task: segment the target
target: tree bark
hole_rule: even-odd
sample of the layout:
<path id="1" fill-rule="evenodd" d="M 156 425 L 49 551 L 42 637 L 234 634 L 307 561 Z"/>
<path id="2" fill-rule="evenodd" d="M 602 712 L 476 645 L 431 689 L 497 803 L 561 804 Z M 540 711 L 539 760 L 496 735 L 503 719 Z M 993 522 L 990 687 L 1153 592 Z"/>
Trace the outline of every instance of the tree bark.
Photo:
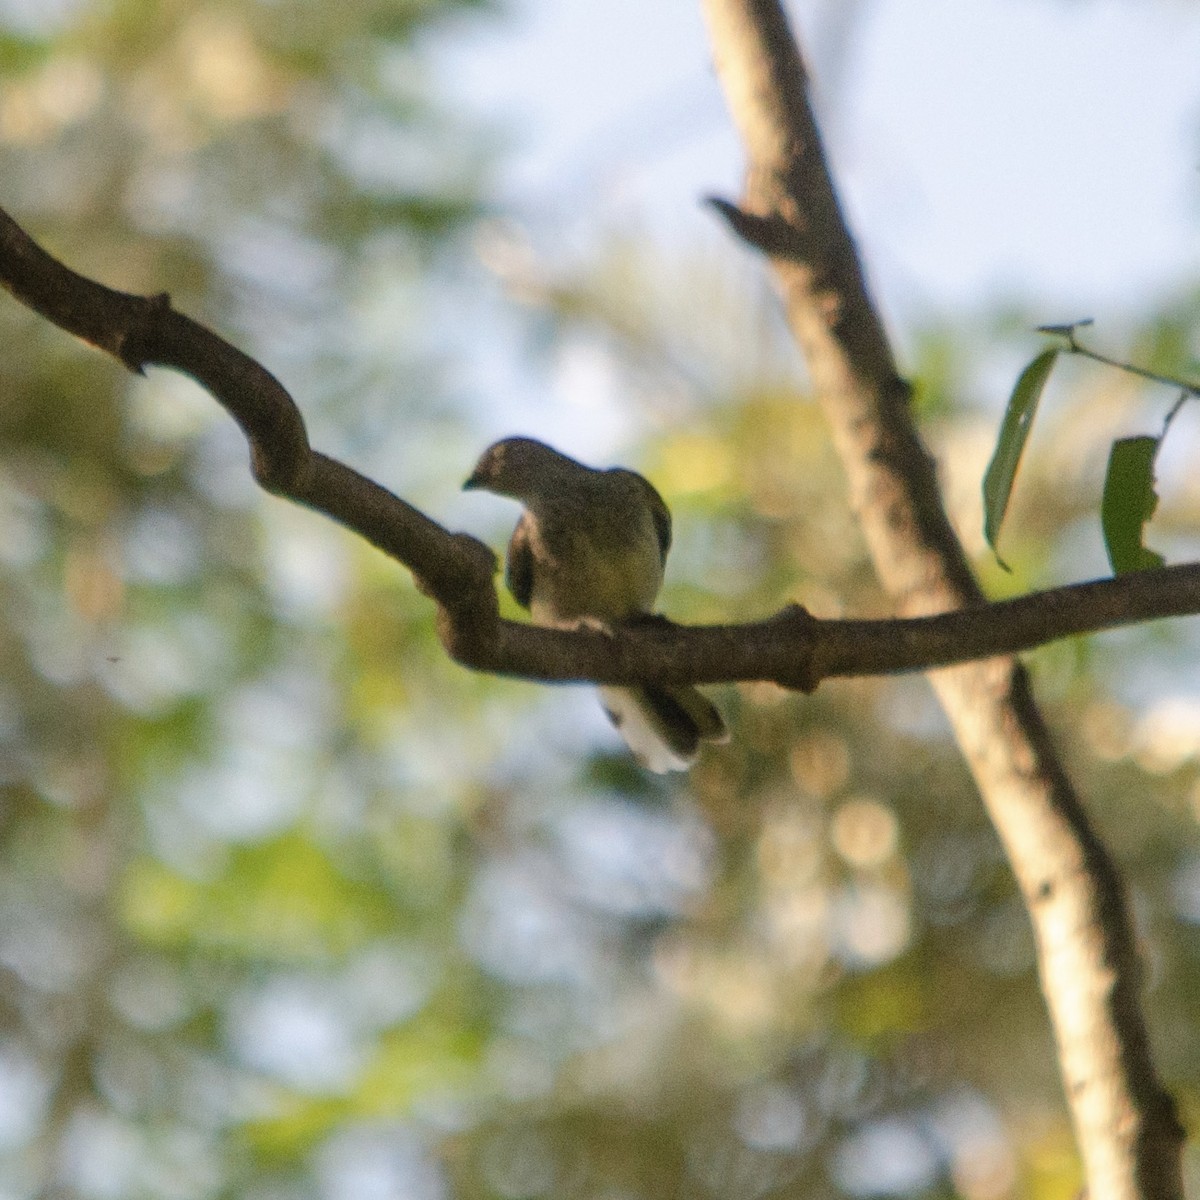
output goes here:
<path id="1" fill-rule="evenodd" d="M 879 577 L 905 616 L 976 607 L 985 601 L 942 507 L 934 465 L 912 422 L 909 386 L 900 378 L 834 188 L 809 100 L 805 67 L 779 0 L 702 0 L 719 76 L 749 160 L 741 204 L 719 204 L 737 233 L 769 255 L 793 333 L 806 358 L 812 383 L 824 406 Z M 929 675 L 1011 863 L 1035 930 L 1041 983 L 1055 1035 L 1065 1090 L 1093 1200 L 1182 1200 L 1181 1129 L 1172 1100 L 1156 1077 L 1139 997 L 1140 970 L 1126 895 L 1117 868 L 1096 835 L 1054 749 L 1021 665 L 1007 656 L 934 672 Z"/>

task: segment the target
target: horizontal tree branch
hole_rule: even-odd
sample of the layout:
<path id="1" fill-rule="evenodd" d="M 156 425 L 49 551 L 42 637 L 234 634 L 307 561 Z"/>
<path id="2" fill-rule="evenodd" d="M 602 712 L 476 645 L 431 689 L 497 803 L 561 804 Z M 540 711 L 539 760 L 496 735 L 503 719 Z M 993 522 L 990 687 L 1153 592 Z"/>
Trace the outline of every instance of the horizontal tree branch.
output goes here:
<path id="1" fill-rule="evenodd" d="M 0 209 L 0 280 L 16 299 L 66 331 L 113 355 L 136 373 L 156 365 L 184 372 L 205 387 L 237 421 L 249 442 L 253 475 L 266 490 L 327 514 L 411 570 L 419 588 L 437 603 L 439 636 L 451 657 L 469 668 L 548 682 L 701 683 L 768 680 L 809 692 L 826 678 L 918 671 L 1032 648 L 1059 638 L 1160 618 L 1200 613 L 1200 564 L 1177 566 L 1084 583 L 930 616 L 883 620 L 821 620 L 795 605 L 765 620 L 728 625 L 685 626 L 658 619 L 621 627 L 610 634 L 591 629 L 557 630 L 501 619 L 495 583 L 496 559 L 491 549 L 470 535 L 452 532 L 413 506 L 340 462 L 310 449 L 302 416 L 288 392 L 265 368 L 207 328 L 172 309 L 167 295 L 144 297 L 113 290 L 71 271 L 38 245 Z"/>

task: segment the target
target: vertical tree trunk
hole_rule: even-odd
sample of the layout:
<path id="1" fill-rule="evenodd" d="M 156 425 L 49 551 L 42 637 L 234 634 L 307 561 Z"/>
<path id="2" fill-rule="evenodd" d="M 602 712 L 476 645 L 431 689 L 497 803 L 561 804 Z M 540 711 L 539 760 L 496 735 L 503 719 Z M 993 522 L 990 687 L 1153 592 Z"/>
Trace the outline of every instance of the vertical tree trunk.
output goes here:
<path id="1" fill-rule="evenodd" d="M 747 179 L 740 207 L 721 205 L 736 231 L 769 254 L 790 323 L 830 423 L 879 577 L 903 614 L 915 615 L 977 604 L 983 597 L 942 507 L 934 466 L 912 423 L 908 385 L 899 377 L 838 202 L 808 99 L 803 62 L 778 0 L 703 0 L 719 75 L 748 156 Z M 1139 967 L 1123 884 L 1060 764 L 1019 662 L 998 658 L 929 675 L 1015 872 L 1035 930 L 1041 981 L 1056 1038 L 1065 1090 L 1076 1129 L 1092 1200 L 1182 1200 L 1181 1131 L 1172 1100 L 1156 1077 L 1139 1000 Z"/>

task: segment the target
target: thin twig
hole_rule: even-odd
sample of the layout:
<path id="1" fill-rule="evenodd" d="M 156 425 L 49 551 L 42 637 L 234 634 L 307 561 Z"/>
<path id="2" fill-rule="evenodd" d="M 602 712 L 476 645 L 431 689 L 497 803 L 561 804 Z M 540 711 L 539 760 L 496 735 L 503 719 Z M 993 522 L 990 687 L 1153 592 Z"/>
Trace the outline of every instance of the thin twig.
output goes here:
<path id="1" fill-rule="evenodd" d="M 1044 325 L 1038 327 L 1038 332 L 1060 337 L 1066 340 L 1065 352 L 1080 356 L 1148 381 L 1180 389 L 1186 396 L 1200 397 L 1200 384 L 1195 384 L 1174 376 L 1159 373 L 1137 365 L 1110 357 L 1079 342 L 1076 332 L 1078 328 L 1091 324 L 1091 319 L 1064 325 Z"/>

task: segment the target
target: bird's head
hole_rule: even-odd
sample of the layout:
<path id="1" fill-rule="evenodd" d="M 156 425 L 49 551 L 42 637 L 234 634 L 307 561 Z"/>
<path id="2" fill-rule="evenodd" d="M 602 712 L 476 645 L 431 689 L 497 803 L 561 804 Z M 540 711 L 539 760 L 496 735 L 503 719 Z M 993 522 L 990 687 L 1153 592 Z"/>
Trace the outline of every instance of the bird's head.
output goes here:
<path id="1" fill-rule="evenodd" d="M 546 482 L 572 461 L 542 442 L 527 437 L 510 437 L 494 443 L 483 454 L 463 486 L 467 490 L 478 489 L 524 501 L 544 488 Z"/>

